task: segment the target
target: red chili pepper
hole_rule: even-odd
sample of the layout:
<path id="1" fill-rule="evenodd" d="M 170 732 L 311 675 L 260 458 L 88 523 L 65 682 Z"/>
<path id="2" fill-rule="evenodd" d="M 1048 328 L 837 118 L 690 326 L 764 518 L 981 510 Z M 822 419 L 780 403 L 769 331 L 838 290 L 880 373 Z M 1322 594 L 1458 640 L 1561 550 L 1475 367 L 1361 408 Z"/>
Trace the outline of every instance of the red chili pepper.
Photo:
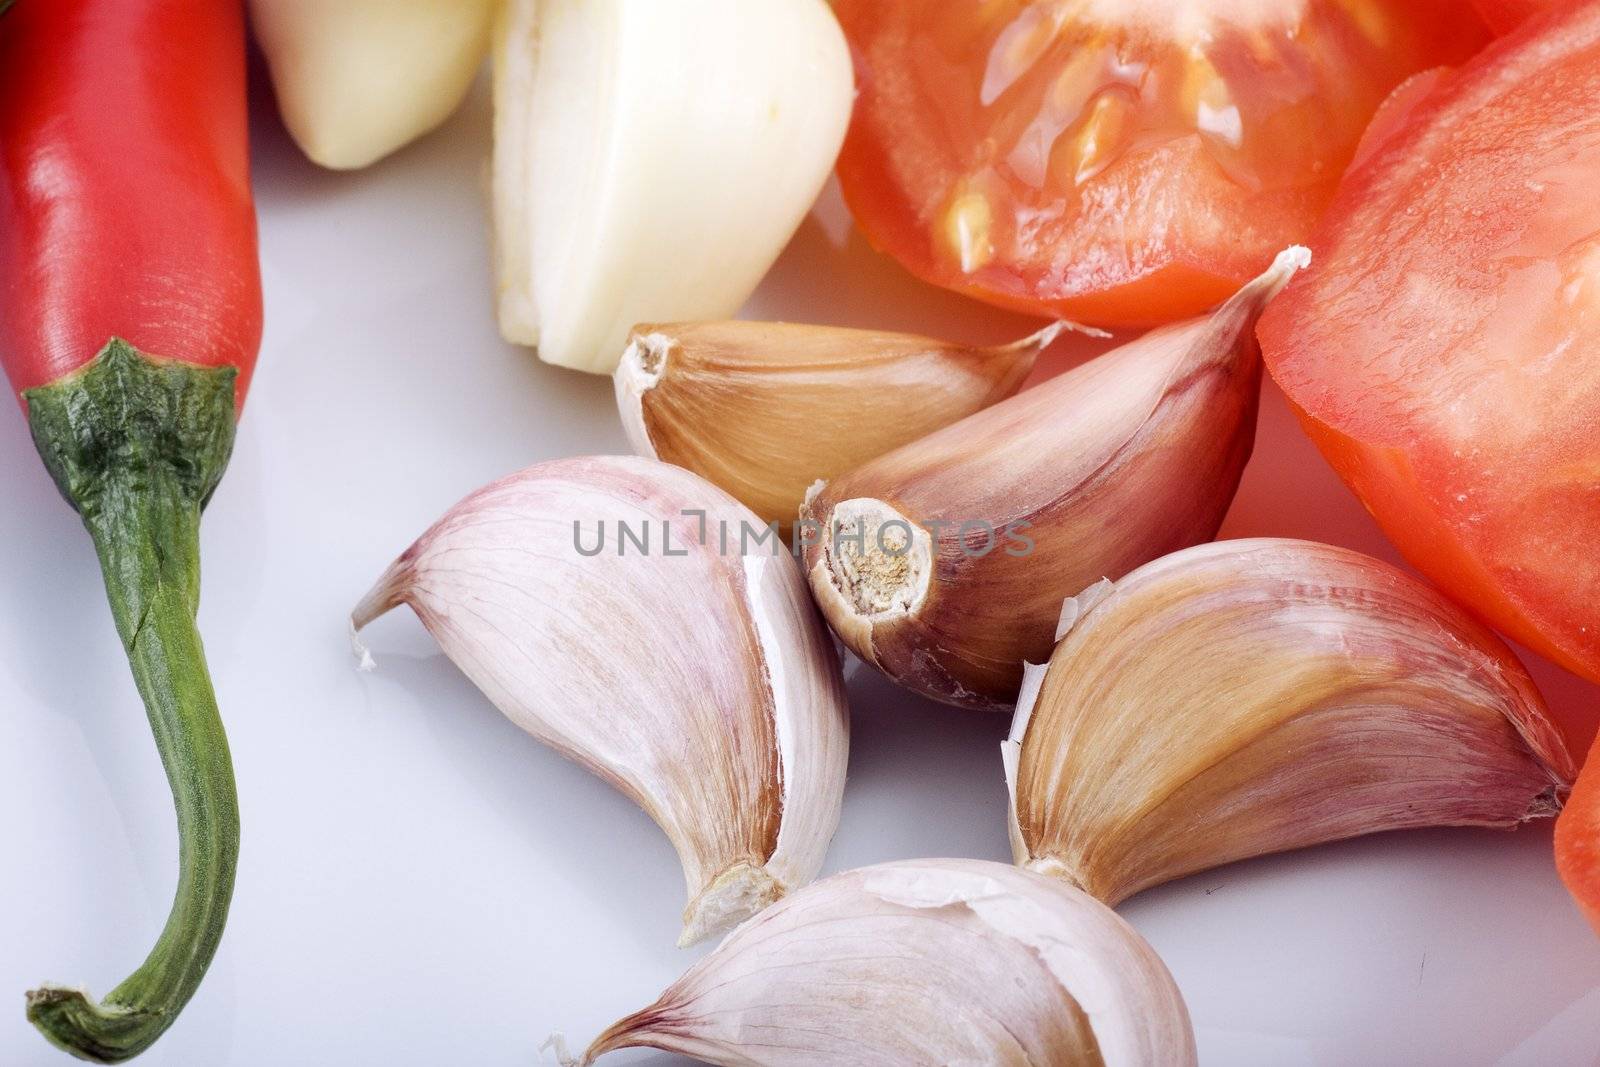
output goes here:
<path id="1" fill-rule="evenodd" d="M 254 213 L 249 186 L 243 15 L 235 0 L 0 0 L 0 363 L 22 400 L 41 457 L 94 538 L 116 621 L 174 793 L 180 832 L 180 877 L 172 915 L 147 961 L 97 1005 L 77 991 L 48 987 L 28 994 L 28 1016 L 51 1041 L 83 1058 L 116 1063 L 141 1053 L 165 1031 L 199 985 L 223 931 L 237 864 L 238 814 L 230 757 L 197 630 L 199 519 L 231 453 L 235 423 L 259 344 L 261 307 Z"/>

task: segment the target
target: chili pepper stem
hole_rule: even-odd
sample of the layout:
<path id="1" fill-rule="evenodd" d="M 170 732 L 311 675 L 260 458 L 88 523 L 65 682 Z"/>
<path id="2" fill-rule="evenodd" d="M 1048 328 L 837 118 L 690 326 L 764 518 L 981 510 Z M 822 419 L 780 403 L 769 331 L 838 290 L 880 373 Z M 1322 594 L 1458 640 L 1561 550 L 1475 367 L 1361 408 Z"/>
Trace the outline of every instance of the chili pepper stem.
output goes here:
<path id="1" fill-rule="evenodd" d="M 239 837 L 237 800 L 229 750 L 195 622 L 199 591 L 198 536 L 200 517 L 231 452 L 235 420 L 233 368 L 213 369 L 148 357 L 114 338 L 93 362 L 67 378 L 25 394 L 35 441 L 60 490 L 79 511 L 96 544 L 114 617 L 166 769 L 178 816 L 180 873 L 174 906 L 156 945 L 144 963 L 98 1005 L 78 990 L 49 986 L 28 994 L 28 1017 L 54 1044 L 83 1059 L 114 1064 L 144 1051 L 170 1026 L 198 986 L 220 941 L 233 889 Z"/>

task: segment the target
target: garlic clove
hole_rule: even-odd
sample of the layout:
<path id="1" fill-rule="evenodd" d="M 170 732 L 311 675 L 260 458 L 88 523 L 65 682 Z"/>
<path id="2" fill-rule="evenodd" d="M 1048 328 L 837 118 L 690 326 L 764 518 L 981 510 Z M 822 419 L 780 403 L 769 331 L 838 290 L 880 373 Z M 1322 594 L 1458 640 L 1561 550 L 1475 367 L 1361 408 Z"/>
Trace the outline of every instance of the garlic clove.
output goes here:
<path id="1" fill-rule="evenodd" d="M 1197 1061 L 1188 1012 L 1169 972 L 1145 941 L 1112 911 L 1069 886 L 1003 865 L 977 860 L 922 860 L 886 864 L 840 874 L 811 886 L 743 925 L 646 1009 L 622 1020 L 601 1035 L 578 1062 L 583 1065 L 620 1048 L 650 1047 L 739 1067 L 810 1067 L 817 1064 L 893 1064 L 904 1067 L 999 1063 L 1045 1067 L 1184 1067 Z"/>
<path id="2" fill-rule="evenodd" d="M 500 326 L 508 341 L 538 346 L 541 360 L 590 372 L 611 374 L 634 323 L 728 318 L 746 301 L 820 193 L 844 139 L 854 95 L 853 67 L 842 32 L 825 0 L 651 0 L 507 0 L 496 33 L 494 188 Z"/>
<path id="3" fill-rule="evenodd" d="M 764 519 L 792 526 L 809 487 L 817 480 L 831 478 L 1017 393 L 1040 354 L 1067 328 L 1105 337 L 1101 332 L 1058 322 L 1014 344 L 983 348 L 957 345 L 910 335 L 822 326 L 736 321 L 637 326 L 629 340 L 615 375 L 619 411 L 634 451 L 693 470 L 732 494 Z"/>
<path id="4" fill-rule="evenodd" d="M 833 629 L 855 653 L 902 684 L 940 701 L 988 711 L 1014 707 L 1024 662 L 1048 655 L 1062 599 L 1101 578 L 1119 576 L 1154 558 L 1216 536 L 1253 447 L 1262 369 L 1253 327 L 1266 304 L 1309 259 L 1309 252 L 1294 247 L 1208 318 L 1167 327 L 828 482 L 803 508 L 800 526 L 810 584 Z"/>
<path id="5" fill-rule="evenodd" d="M 1385 830 L 1434 826 L 1510 827 L 1555 813 L 1577 770 L 1531 678 L 1499 639 L 1430 587 L 1387 564 L 1344 549 L 1289 539 L 1228 541 L 1194 548 L 1154 562 L 1095 594 L 1099 600 L 1074 624 L 1021 698 L 1005 758 L 1013 797 L 1012 839 L 1019 864 L 1064 878 L 1112 905 L 1150 886 L 1237 860 Z"/>
<path id="6" fill-rule="evenodd" d="M 488 50 L 495 0 L 250 0 L 251 23 L 267 60 L 282 119 L 297 144 L 315 163 L 334 169 L 357 169 L 375 162 L 444 122 L 462 102 Z"/>
<path id="7" fill-rule="evenodd" d="M 482 489 L 453 508 L 394 563 L 351 616 L 356 630 L 402 603 L 410 605 L 444 651 L 505 714 L 530 734 L 591 770 L 637 802 L 664 830 L 680 856 L 690 897 L 683 924 L 685 945 L 732 924 L 815 878 L 839 818 L 848 744 L 846 700 L 838 659 L 792 558 L 746 508 L 688 471 L 633 457 L 592 457 L 545 462 Z"/>

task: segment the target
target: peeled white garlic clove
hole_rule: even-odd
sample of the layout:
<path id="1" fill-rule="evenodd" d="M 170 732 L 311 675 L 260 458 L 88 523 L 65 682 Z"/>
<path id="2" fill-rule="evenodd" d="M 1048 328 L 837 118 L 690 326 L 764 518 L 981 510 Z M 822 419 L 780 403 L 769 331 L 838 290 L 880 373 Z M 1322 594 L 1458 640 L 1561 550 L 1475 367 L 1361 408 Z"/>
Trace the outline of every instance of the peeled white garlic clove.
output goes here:
<path id="1" fill-rule="evenodd" d="M 639 322 L 728 318 L 747 299 L 801 222 L 832 169 L 849 121 L 854 92 L 852 64 L 842 32 L 825 0 L 507 0 L 496 31 L 494 185 L 500 327 L 508 341 L 537 346 L 543 361 L 597 373 L 611 373 L 632 327 Z"/>
<path id="2" fill-rule="evenodd" d="M 729 492 L 763 518 L 791 526 L 812 483 L 839 475 L 1017 393 L 1041 353 L 1067 328 L 1105 337 L 1104 333 L 1060 322 L 1014 344 L 991 347 L 962 346 L 911 335 L 822 326 L 736 321 L 639 326 L 631 335 L 614 379 L 623 425 L 636 452 L 691 469 Z"/>
<path id="3" fill-rule="evenodd" d="M 820 1064 L 891 1064 L 901 1067 L 989 1064 L 1047 1067 L 1185 1067 L 1197 1061 L 1188 1011 L 1167 969 L 1140 935 L 1103 905 L 1066 885 L 1000 864 L 971 860 L 923 860 L 894 863 L 847 872 L 810 886 L 740 927 L 649 1007 L 616 1023 L 593 1043 L 579 1062 L 583 1066 L 618 1048 L 651 1047 L 738 1067 L 813 1067 Z"/>
<path id="4" fill-rule="evenodd" d="M 1310 258 L 1305 249 L 1292 248 L 1210 317 L 1162 329 L 826 483 L 803 508 L 799 532 L 812 589 L 835 632 L 858 655 L 902 684 L 937 700 L 978 709 L 1005 710 L 1014 705 L 1025 662 L 1048 655 L 1062 600 L 1100 577 L 1119 576 L 1155 557 L 1214 537 L 1230 505 L 1253 447 L 1262 368 L 1254 327 L 1264 306 Z"/>
<path id="5" fill-rule="evenodd" d="M 279 107 L 289 132 L 311 160 L 331 169 L 353 169 L 367 166 L 438 126 L 458 108 L 487 53 L 496 0 L 249 0 L 253 27 L 268 63 Z"/>
<path id="6" fill-rule="evenodd" d="M 1046 668 L 1031 668 L 1005 754 L 1013 798 L 1013 843 L 1019 864 L 1064 878 L 1111 905 L 1156 884 L 1233 861 L 1384 830 L 1434 826 L 1510 827 L 1555 813 L 1577 769 L 1532 680 L 1505 644 L 1441 595 L 1398 569 L 1352 551 L 1299 541 L 1263 539 L 1216 543 L 1180 552 L 1090 591 Z"/>
<path id="7" fill-rule="evenodd" d="M 638 803 L 664 830 L 679 853 L 689 892 L 682 943 L 690 943 L 752 914 L 815 877 L 839 818 L 848 744 L 846 700 L 838 659 L 792 558 L 746 508 L 689 472 L 643 458 L 597 457 L 546 462 L 488 486 L 459 503 L 396 561 L 351 616 L 356 630 L 401 603 L 410 605 L 447 654 L 506 715 L 529 733 L 598 774 Z"/>

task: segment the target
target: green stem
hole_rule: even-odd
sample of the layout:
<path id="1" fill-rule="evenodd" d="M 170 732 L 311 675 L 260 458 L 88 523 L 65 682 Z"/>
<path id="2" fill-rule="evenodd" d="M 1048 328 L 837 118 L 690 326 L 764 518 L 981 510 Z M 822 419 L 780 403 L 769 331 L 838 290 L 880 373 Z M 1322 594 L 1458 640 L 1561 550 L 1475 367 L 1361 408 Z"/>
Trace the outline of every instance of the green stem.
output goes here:
<path id="1" fill-rule="evenodd" d="M 150 358 L 114 339 L 91 364 L 70 377 L 26 394 L 35 442 L 60 489 L 79 511 L 96 544 L 114 617 L 172 789 L 178 819 L 180 872 L 174 905 L 157 943 L 143 964 L 97 1005 L 77 990 L 48 986 L 28 994 L 28 1017 L 54 1044 L 82 1058 L 105 1063 L 123 1062 L 143 1052 L 169 1027 L 195 991 L 213 958 L 225 924 L 238 858 L 238 809 L 229 750 L 195 623 L 199 592 L 199 517 L 227 463 L 234 435 L 234 372 Z"/>

